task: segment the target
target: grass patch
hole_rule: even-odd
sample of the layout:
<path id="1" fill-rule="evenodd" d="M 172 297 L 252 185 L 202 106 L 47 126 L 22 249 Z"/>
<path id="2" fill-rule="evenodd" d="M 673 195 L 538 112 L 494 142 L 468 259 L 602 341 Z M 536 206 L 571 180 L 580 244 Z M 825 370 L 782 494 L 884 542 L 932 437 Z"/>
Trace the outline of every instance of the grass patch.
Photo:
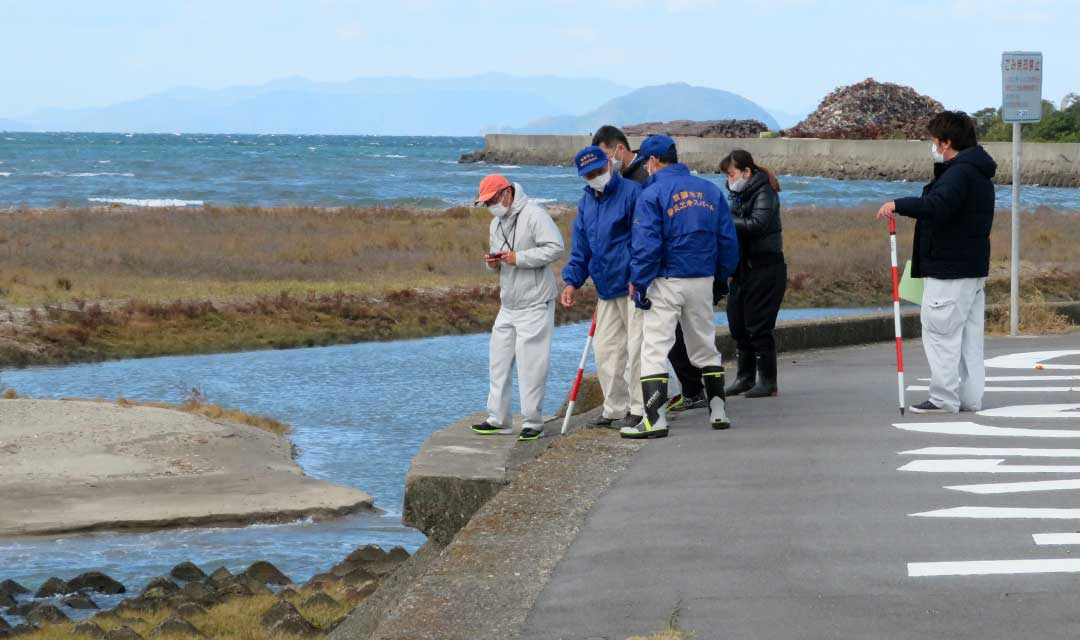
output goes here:
<path id="1" fill-rule="evenodd" d="M 1047 302 L 1041 291 L 1036 290 L 1031 294 L 1024 297 L 1020 304 L 1019 333 L 1029 335 L 1039 335 L 1062 334 L 1076 329 L 1076 325 L 1072 324 L 1069 318 L 1056 312 Z M 987 310 L 985 332 L 989 335 L 1010 335 L 1011 331 L 1010 311 L 1007 305 Z"/>

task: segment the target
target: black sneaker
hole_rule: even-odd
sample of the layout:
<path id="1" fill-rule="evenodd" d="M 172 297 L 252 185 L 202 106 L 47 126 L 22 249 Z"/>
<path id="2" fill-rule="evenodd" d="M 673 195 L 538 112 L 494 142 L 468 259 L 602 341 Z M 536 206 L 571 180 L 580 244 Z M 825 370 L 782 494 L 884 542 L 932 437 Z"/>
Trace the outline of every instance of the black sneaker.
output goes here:
<path id="1" fill-rule="evenodd" d="M 708 400 L 704 391 L 704 390 L 695 396 L 682 396 L 682 403 L 676 406 L 669 407 L 669 410 L 678 412 L 694 409 L 704 408 L 708 406 Z"/>
<path id="2" fill-rule="evenodd" d="M 617 419 L 605 417 L 601 415 L 587 424 L 587 427 L 592 428 L 613 428 L 613 424 Z"/>
<path id="3" fill-rule="evenodd" d="M 504 432 L 504 428 L 502 427 L 493 425 L 486 421 L 471 426 L 472 431 L 478 434 L 487 435 L 498 434 Z"/>
<path id="4" fill-rule="evenodd" d="M 931 401 L 927 400 L 922 403 L 917 405 L 913 405 L 909 408 L 911 412 L 919 414 L 943 414 L 950 413 L 945 409 L 935 406 Z"/>
<path id="5" fill-rule="evenodd" d="M 518 441 L 528 441 L 537 440 L 543 437 L 543 432 L 535 429 L 529 428 L 525 428 L 519 433 Z"/>
<path id="6" fill-rule="evenodd" d="M 625 417 L 615 422 L 610 427 L 614 429 L 620 429 L 623 427 L 636 427 L 642 420 L 642 415 L 629 414 Z"/>

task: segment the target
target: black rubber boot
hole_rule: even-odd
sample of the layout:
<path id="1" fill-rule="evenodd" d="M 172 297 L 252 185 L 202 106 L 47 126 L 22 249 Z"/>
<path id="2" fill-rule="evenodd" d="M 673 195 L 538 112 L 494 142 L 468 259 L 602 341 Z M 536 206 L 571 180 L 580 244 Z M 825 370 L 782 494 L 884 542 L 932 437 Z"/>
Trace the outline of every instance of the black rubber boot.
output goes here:
<path id="1" fill-rule="evenodd" d="M 755 354 L 751 351 L 743 351 L 741 350 L 736 353 L 737 359 L 737 377 L 731 385 L 725 388 L 725 392 L 726 396 L 732 396 L 739 395 L 753 388 L 755 383 Z"/>
<path id="2" fill-rule="evenodd" d="M 665 437 L 668 435 L 668 426 L 663 408 L 667 401 L 668 377 L 666 373 L 662 373 L 642 377 L 641 381 L 645 414 L 637 425 L 620 428 L 620 435 L 625 438 L 637 439 Z"/>
<path id="3" fill-rule="evenodd" d="M 757 352 L 756 357 L 757 381 L 754 387 L 743 396 L 747 398 L 758 398 L 778 395 L 777 370 L 777 358 L 775 350 L 766 352 Z"/>
<path id="4" fill-rule="evenodd" d="M 712 427 L 719 430 L 730 428 L 731 423 L 726 413 L 725 380 L 723 367 L 706 367 L 702 369 L 704 385 L 710 412 L 710 422 Z"/>

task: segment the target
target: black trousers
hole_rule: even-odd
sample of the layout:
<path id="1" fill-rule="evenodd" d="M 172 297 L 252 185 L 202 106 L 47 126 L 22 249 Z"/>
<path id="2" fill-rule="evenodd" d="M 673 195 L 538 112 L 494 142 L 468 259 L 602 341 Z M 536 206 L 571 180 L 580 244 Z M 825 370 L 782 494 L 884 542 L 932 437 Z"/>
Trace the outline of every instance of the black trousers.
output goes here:
<path id="1" fill-rule="evenodd" d="M 682 393 L 686 396 L 697 396 L 704 390 L 701 370 L 692 364 L 687 352 L 684 336 L 680 325 L 678 325 L 675 332 L 676 340 L 668 356 L 682 389 Z"/>
<path id="2" fill-rule="evenodd" d="M 727 299 L 727 314 L 730 332 L 741 352 L 759 352 L 774 351 L 776 347 L 773 331 L 786 289 L 787 272 L 786 265 L 782 261 L 755 267 L 742 263 L 732 281 Z"/>

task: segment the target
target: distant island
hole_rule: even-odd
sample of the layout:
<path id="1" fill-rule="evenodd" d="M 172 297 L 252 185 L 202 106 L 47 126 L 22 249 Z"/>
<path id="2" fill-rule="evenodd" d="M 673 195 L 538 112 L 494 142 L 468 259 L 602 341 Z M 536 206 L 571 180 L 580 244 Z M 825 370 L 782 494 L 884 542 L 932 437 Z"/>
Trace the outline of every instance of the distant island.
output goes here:
<path id="1" fill-rule="evenodd" d="M 684 83 L 673 83 L 639 89 L 613 99 L 579 116 L 558 116 L 539 119 L 510 132 L 524 134 L 548 134 L 561 135 L 588 134 L 606 124 L 624 125 L 677 120 L 758 120 L 774 131 L 780 128 L 774 117 L 762 107 L 742 96 L 723 90 L 694 86 Z"/>

